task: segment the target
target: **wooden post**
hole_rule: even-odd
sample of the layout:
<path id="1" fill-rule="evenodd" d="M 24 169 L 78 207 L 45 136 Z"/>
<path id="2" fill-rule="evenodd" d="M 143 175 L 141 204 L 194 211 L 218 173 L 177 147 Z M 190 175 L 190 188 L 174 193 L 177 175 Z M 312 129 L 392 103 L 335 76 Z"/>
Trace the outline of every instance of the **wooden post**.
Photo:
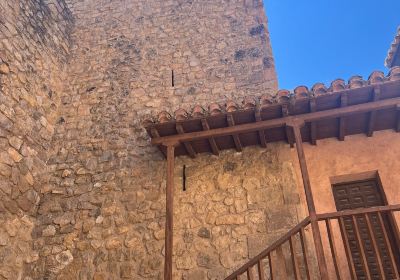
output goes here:
<path id="1" fill-rule="evenodd" d="M 296 145 L 301 172 L 304 186 L 307 205 L 309 213 L 312 230 L 313 237 L 314 241 L 318 263 L 320 275 L 322 280 L 328 280 L 328 273 L 323 248 L 320 230 L 319 228 L 313 196 L 307 167 L 301 134 L 300 127 L 304 125 L 304 122 L 301 120 L 292 119 L 294 120 L 286 125 L 293 127 L 293 129 Z"/>
<path id="2" fill-rule="evenodd" d="M 165 252 L 164 275 L 164 280 L 172 280 L 172 265 L 173 243 L 173 208 L 174 186 L 174 154 L 176 143 L 166 143 L 167 149 L 167 170 L 166 193 L 166 214 L 165 237 Z"/>

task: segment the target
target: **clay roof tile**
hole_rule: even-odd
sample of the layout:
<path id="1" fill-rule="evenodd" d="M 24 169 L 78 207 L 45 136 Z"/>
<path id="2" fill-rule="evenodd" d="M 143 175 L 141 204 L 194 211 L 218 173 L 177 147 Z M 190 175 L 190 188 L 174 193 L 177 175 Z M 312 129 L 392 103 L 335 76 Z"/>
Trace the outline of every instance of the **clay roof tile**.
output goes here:
<path id="1" fill-rule="evenodd" d="M 243 101 L 243 106 L 245 110 L 253 109 L 256 105 L 257 104 L 256 99 L 252 96 L 246 96 Z"/>
<path id="2" fill-rule="evenodd" d="M 350 89 L 360 88 L 361 87 L 365 85 L 365 81 L 363 80 L 362 76 L 358 76 L 358 75 L 356 76 L 352 76 L 349 80 L 349 85 Z"/>
<path id="3" fill-rule="evenodd" d="M 337 79 L 332 82 L 330 87 L 329 90 L 333 92 L 340 91 L 344 90 L 346 88 L 345 81 L 342 79 Z"/>
<path id="4" fill-rule="evenodd" d="M 176 110 L 174 114 L 175 115 L 175 119 L 178 121 L 183 121 L 187 119 L 189 115 L 188 115 L 187 111 L 181 108 L 177 110 Z"/>
<path id="5" fill-rule="evenodd" d="M 296 98 L 305 98 L 309 97 L 309 91 L 307 87 L 305 86 L 299 86 L 294 89 L 294 93 Z"/>
<path id="6" fill-rule="evenodd" d="M 329 94 L 342 91 L 348 89 L 354 89 L 375 84 L 382 83 L 388 80 L 393 81 L 400 80 L 400 66 L 394 66 L 391 70 L 387 78 L 382 71 L 373 71 L 366 82 L 361 76 L 354 76 L 349 79 L 349 83 L 347 86 L 343 79 L 337 79 L 333 81 L 328 89 L 326 87 L 323 83 L 317 83 L 312 87 L 311 91 L 305 86 L 299 86 L 295 88 L 293 92 L 283 89 L 278 91 L 275 96 L 268 94 L 262 95 L 258 100 L 252 96 L 247 96 L 242 100 L 243 109 L 248 110 L 254 109 L 257 105 L 259 100 L 260 109 L 263 109 L 275 103 L 282 103 L 295 102 L 296 99 L 301 98 L 311 98 L 323 94 Z M 208 115 L 214 116 L 222 114 L 225 108 L 227 113 L 232 113 L 242 108 L 233 100 L 228 100 L 224 109 L 217 103 L 213 103 L 209 104 L 207 112 L 202 106 L 198 105 L 193 107 L 191 117 L 196 118 L 202 118 Z M 164 111 L 158 114 L 157 118 L 146 117 L 143 123 L 145 127 L 150 126 L 155 123 L 153 119 L 156 119 L 158 123 L 165 123 L 172 120 L 171 116 L 168 112 Z M 180 108 L 174 112 L 175 121 L 184 121 L 190 117 L 186 110 Z"/>
<path id="7" fill-rule="evenodd" d="M 260 104 L 261 108 L 268 106 L 269 106 L 269 105 L 274 103 L 274 97 L 272 97 L 272 96 L 268 94 L 265 94 L 261 96 L 260 100 Z"/>
<path id="8" fill-rule="evenodd" d="M 391 81 L 393 81 L 400 80 L 400 66 L 396 66 L 392 68 L 389 74 L 390 80 Z"/>
<path id="9" fill-rule="evenodd" d="M 209 112 L 211 116 L 213 116 L 221 114 L 222 112 L 220 105 L 216 103 L 211 103 L 209 106 Z"/>
<path id="10" fill-rule="evenodd" d="M 391 68 L 393 63 L 395 59 L 396 53 L 398 53 L 400 48 L 400 26 L 399 26 L 393 42 L 392 43 L 387 56 L 385 60 L 385 65 L 386 67 Z"/>
<path id="11" fill-rule="evenodd" d="M 167 111 L 163 111 L 158 114 L 158 122 L 161 123 L 165 123 L 170 121 L 172 117 L 171 116 Z"/>
<path id="12" fill-rule="evenodd" d="M 326 86 L 322 83 L 318 83 L 314 84 L 314 85 L 311 90 L 312 91 L 314 95 L 319 95 L 327 93 L 328 90 L 327 90 Z"/>
<path id="13" fill-rule="evenodd" d="M 201 118 L 205 116 L 205 111 L 203 107 L 199 105 L 195 105 L 192 111 L 192 116 L 195 118 Z"/>
<path id="14" fill-rule="evenodd" d="M 385 79 L 384 73 L 381 71 L 376 71 L 372 72 L 368 79 L 369 83 L 372 84 L 380 83 L 384 81 Z"/>
<path id="15" fill-rule="evenodd" d="M 238 106 L 233 100 L 229 100 L 226 104 L 226 112 L 230 113 L 238 110 L 239 107 Z"/>

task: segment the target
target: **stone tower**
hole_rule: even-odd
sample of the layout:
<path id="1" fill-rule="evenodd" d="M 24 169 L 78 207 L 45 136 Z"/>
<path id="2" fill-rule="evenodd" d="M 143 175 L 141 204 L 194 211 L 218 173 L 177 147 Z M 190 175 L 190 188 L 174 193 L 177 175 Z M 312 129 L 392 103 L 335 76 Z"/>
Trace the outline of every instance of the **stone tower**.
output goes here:
<path id="1" fill-rule="evenodd" d="M 165 164 L 162 154 L 151 145 L 141 122 L 145 117 L 164 110 L 173 111 L 179 107 L 190 108 L 195 104 L 205 106 L 211 102 L 225 103 L 229 99 L 241 100 L 246 96 L 258 96 L 277 91 L 277 82 L 262 0 L 1 0 L 0 5 L 0 220 L 5 226 L 0 229 L 0 279 L 162 279 L 165 214 Z M 179 158 L 176 167 L 176 192 L 174 266 L 174 279 L 221 279 L 285 230 L 297 223 L 301 210 L 293 169 L 287 151 L 276 143 L 267 149 L 249 148 L 240 153 L 229 151 L 218 157 L 207 155 L 195 159 Z M 186 166 L 186 192 L 182 187 L 182 165 Z"/>

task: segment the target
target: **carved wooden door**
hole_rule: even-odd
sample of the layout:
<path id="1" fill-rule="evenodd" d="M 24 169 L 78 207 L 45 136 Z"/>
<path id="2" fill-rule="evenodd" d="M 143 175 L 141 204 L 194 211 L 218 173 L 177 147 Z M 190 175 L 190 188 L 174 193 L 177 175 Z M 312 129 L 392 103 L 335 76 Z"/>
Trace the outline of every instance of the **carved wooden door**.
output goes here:
<path id="1" fill-rule="evenodd" d="M 373 247 L 373 241 L 375 241 L 381 257 L 382 268 L 387 279 L 396 279 L 388 245 L 391 247 L 394 261 L 399 268 L 399 249 L 396 245 L 395 238 L 395 233 L 390 223 L 388 214 L 382 213 L 383 228 L 377 213 L 369 214 L 371 225 L 375 236 L 370 236 L 367 223 L 365 216 L 357 216 L 355 224 L 353 219 L 349 217 L 345 217 L 343 221 L 342 235 L 346 234 L 348 238 L 348 244 L 354 265 L 356 275 L 356 279 L 368 279 L 368 271 L 372 279 L 382 279 L 379 272 L 379 263 Z M 342 184 L 333 185 L 333 192 L 336 205 L 338 211 L 361 208 L 366 208 L 385 205 L 384 198 L 376 179 Z M 390 245 L 385 242 L 384 229 L 386 230 Z M 361 241 L 361 247 L 357 235 L 357 228 Z"/>

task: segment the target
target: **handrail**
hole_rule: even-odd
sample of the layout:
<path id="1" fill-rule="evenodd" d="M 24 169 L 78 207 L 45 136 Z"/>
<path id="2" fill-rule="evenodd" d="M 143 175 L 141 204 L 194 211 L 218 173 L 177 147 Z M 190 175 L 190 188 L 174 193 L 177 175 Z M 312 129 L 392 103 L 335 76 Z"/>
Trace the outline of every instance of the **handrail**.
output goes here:
<path id="1" fill-rule="evenodd" d="M 226 278 L 224 279 L 227 280 L 234 280 L 240 275 L 247 271 L 249 267 L 251 267 L 255 265 L 260 261 L 268 256 L 268 254 L 289 240 L 291 236 L 297 233 L 303 228 L 307 226 L 310 222 L 310 217 L 307 217 L 298 224 L 283 236 L 276 241 L 272 244 L 266 249 L 261 252 L 261 253 L 254 257 L 249 261 L 238 269 L 233 273 Z"/>
<path id="2" fill-rule="evenodd" d="M 319 221 L 328 219 L 333 218 L 337 218 L 345 216 L 349 216 L 354 215 L 372 213 L 379 212 L 396 211 L 400 211 L 400 204 L 395 204 L 397 205 L 377 206 L 378 207 L 363 208 L 348 210 L 346 210 L 335 212 L 320 214 L 317 215 L 317 218 Z"/>
<path id="3" fill-rule="evenodd" d="M 307 269 L 309 268 L 308 263 L 307 250 L 304 242 L 305 242 L 304 230 L 311 222 L 311 218 L 307 217 L 284 235 L 256 256 L 251 259 L 230 275 L 224 279 L 227 280 L 236 280 L 245 273 L 247 273 L 247 279 L 253 279 L 252 269 L 257 269 L 260 279 L 265 279 L 262 267 L 262 261 L 266 259 L 268 260 L 271 267 L 271 255 L 274 251 L 281 250 L 280 248 L 287 242 L 289 242 L 292 256 L 292 261 L 295 271 L 295 278 L 300 279 L 298 274 L 299 268 L 293 248 L 293 239 L 295 235 L 300 234 L 300 240 L 302 243 L 302 247 L 304 262 Z M 381 225 L 383 228 L 382 212 L 389 212 L 391 213 L 400 211 L 400 204 L 395 205 L 379 206 L 375 207 L 354 209 L 321 214 L 316 215 L 317 221 L 322 222 L 326 224 L 330 250 L 334 262 L 336 275 L 338 279 L 342 279 L 341 274 L 339 270 L 338 263 L 337 249 L 334 240 L 334 236 L 331 221 L 336 219 L 341 223 L 343 223 L 343 217 L 351 217 L 357 234 L 358 241 L 360 241 L 358 223 L 356 220 L 360 215 L 364 218 L 369 226 L 369 231 L 372 232 L 372 230 L 368 214 L 377 213 Z M 392 253 L 390 257 L 395 275 L 400 274 L 394 264 L 395 260 Z M 346 251 L 347 261 L 350 263 L 348 248 L 348 242 L 345 237 L 344 243 Z M 349 268 L 354 277 L 355 273 L 352 269 L 354 265 L 349 264 Z M 379 248 L 375 245 L 375 253 L 380 256 L 378 252 Z M 308 270 L 307 271 L 307 279 L 311 279 Z M 365 262 L 365 254 L 361 252 Z M 272 275 L 272 269 L 270 266 L 270 274 Z M 387 246 L 390 246 L 386 239 Z M 368 273 L 368 269 L 365 269 L 366 273 Z M 281 272 L 286 270 L 284 267 Z M 377 259 L 381 261 L 380 257 Z"/>

